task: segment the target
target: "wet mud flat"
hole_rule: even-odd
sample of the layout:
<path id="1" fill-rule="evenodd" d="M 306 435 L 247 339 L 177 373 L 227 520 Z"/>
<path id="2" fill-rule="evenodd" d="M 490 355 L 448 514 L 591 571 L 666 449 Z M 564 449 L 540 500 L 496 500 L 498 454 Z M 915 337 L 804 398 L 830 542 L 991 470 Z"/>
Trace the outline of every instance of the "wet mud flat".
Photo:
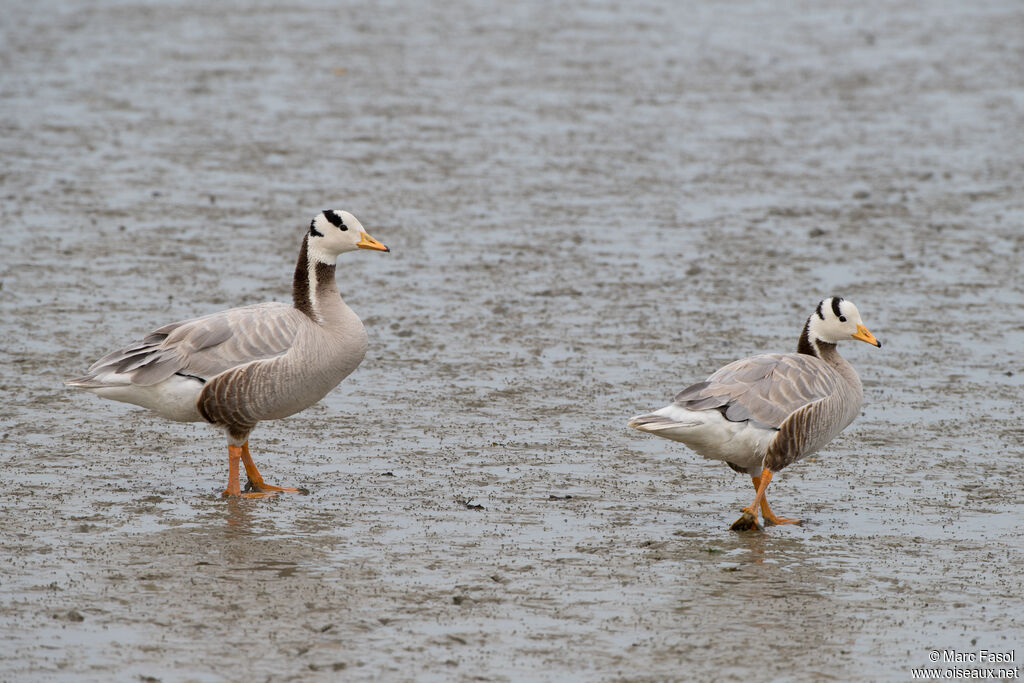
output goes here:
<path id="1" fill-rule="evenodd" d="M 4 167 L 0 266 L 0 486 L 0 680 L 669 680 L 907 680 L 933 650 L 1024 652 L 1022 436 L 1024 201 L 1023 10 L 1009 1 L 940 8 L 911 2 L 785 8 L 761 2 L 668 9 L 652 2 L 570 8 L 446 3 L 384 10 L 370 4 L 300 3 L 247 9 L 184 3 L 94 6 L 44 1 L 11 8 L 0 43 Z M 172 424 L 61 386 L 103 353 L 163 323 L 245 303 L 285 299 L 304 224 L 326 207 L 349 208 L 393 253 L 343 255 L 338 286 L 368 327 L 371 351 L 357 372 L 312 410 L 254 431 L 252 451 L 268 482 L 307 486 L 312 495 L 224 501 L 224 440 L 208 426 Z M 727 529 L 753 494 L 748 480 L 677 445 L 627 430 L 625 422 L 736 357 L 794 347 L 802 322 L 822 295 L 852 298 L 884 348 L 840 347 L 865 382 L 862 416 L 823 452 L 780 473 L 770 488 L 773 508 L 806 524 L 738 535 Z"/>

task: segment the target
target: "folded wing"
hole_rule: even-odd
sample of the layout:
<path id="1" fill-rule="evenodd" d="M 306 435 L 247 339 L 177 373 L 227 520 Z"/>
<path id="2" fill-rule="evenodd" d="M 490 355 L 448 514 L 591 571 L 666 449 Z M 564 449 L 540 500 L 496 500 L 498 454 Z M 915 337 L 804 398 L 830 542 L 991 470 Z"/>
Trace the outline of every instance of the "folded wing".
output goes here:
<path id="1" fill-rule="evenodd" d="M 155 385 L 176 373 L 192 376 L 205 381 L 227 370 L 256 361 L 280 356 L 290 349 L 304 317 L 294 307 L 281 303 L 264 303 L 224 311 L 198 318 L 172 323 L 155 330 L 141 340 L 106 355 L 91 366 L 87 375 L 68 383 L 86 388 L 130 383 L 141 386 Z"/>
<path id="2" fill-rule="evenodd" d="M 839 374 L 818 358 L 804 354 L 762 354 L 730 363 L 714 373 L 706 380 L 686 388 L 675 397 L 674 404 L 690 410 L 719 410 L 728 420 L 736 422 L 751 421 L 762 426 L 779 429 L 789 415 L 805 405 L 815 402 L 837 391 L 841 380 Z"/>

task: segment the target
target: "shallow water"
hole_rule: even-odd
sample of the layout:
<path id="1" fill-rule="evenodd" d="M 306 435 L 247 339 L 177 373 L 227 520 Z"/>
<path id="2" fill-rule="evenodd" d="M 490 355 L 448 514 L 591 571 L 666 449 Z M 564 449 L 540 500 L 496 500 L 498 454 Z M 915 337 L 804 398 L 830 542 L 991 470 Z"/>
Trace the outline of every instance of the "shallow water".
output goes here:
<path id="1" fill-rule="evenodd" d="M 208 3 L 37 3 L 8 7 L 0 41 L 2 145 L 0 482 L 8 493 L 0 503 L 0 680 L 562 679 L 907 680 L 933 649 L 1024 651 L 1022 438 L 1024 187 L 1024 12 L 1015 2 L 782 7 L 769 1 L 670 9 L 657 2 L 556 7 L 544 3 L 400 5 L 299 3 L 244 8 Z M 287 300 L 296 250 L 309 217 L 324 207 L 349 208 L 392 252 L 343 255 L 338 284 L 370 332 L 370 352 L 360 369 L 314 409 L 255 431 L 252 451 L 269 482 L 306 485 L 313 494 L 258 501 L 223 501 L 224 440 L 207 426 L 174 424 L 61 386 L 103 353 L 169 321 L 263 300 Z M 807 523 L 745 535 L 727 530 L 753 492 L 748 480 L 675 444 L 628 430 L 624 423 L 730 360 L 760 351 L 793 349 L 802 322 L 820 297 L 834 292 L 855 300 L 883 347 L 843 347 L 865 382 L 864 414 L 823 452 L 780 473 L 770 490 L 773 508 Z"/>

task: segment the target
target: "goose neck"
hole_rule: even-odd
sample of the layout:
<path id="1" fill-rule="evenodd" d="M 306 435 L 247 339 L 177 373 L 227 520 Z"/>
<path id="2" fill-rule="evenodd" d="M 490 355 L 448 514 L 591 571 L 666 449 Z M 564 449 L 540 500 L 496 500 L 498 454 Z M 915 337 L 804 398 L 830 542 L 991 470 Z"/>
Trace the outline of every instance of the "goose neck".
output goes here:
<path id="1" fill-rule="evenodd" d="M 300 250 L 293 281 L 293 306 L 315 322 L 321 325 L 327 321 L 337 317 L 343 305 L 336 283 L 335 276 L 336 264 L 324 262 L 309 250 L 308 234 L 304 239 Z"/>
<path id="2" fill-rule="evenodd" d="M 798 343 L 797 352 L 801 354 L 811 355 L 821 360 L 831 367 L 852 387 L 859 393 L 862 387 L 860 379 L 852 365 L 838 353 L 836 344 L 822 340 L 810 333 L 810 319 L 808 319 Z"/>

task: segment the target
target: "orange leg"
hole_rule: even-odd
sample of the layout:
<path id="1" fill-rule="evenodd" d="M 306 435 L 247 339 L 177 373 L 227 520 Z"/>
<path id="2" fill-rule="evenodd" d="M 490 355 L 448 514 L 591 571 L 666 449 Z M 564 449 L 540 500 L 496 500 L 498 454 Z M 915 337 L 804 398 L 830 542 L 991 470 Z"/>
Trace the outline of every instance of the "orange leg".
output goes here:
<path id="1" fill-rule="evenodd" d="M 267 493 L 272 495 L 276 492 L 291 492 L 308 493 L 308 490 L 292 487 L 287 487 L 271 485 L 265 483 L 254 462 L 250 454 L 247 441 L 241 447 L 241 459 L 244 465 L 247 475 L 249 481 L 246 487 L 247 491 L 251 490 L 260 493 Z"/>
<path id="2" fill-rule="evenodd" d="M 789 518 L 776 516 L 771 510 L 768 505 L 766 498 L 761 500 L 761 509 L 766 525 L 770 524 L 775 525 L 800 524 L 802 520 L 795 518 Z"/>
<path id="3" fill-rule="evenodd" d="M 254 466 L 250 472 L 251 461 L 246 444 L 240 447 L 229 445 L 229 479 L 227 487 L 221 494 L 226 497 L 242 497 L 249 498 L 266 497 L 275 495 L 275 491 L 266 491 L 259 489 L 253 492 L 242 492 L 240 487 L 239 472 L 239 460 L 243 461 L 252 485 L 252 471 L 259 477 Z M 269 489 L 276 488 L 265 485 L 262 485 Z M 283 490 L 298 490 L 296 489 L 279 489 Z"/>
<path id="4" fill-rule="evenodd" d="M 241 447 L 230 445 L 228 446 L 229 456 L 229 478 L 227 488 L 222 492 L 222 496 L 233 496 L 237 497 L 241 494 L 238 468 L 241 455 Z"/>
<path id="5" fill-rule="evenodd" d="M 778 517 L 771 511 L 766 498 L 766 489 L 774 474 L 769 470 L 763 470 L 762 475 L 758 477 L 750 475 L 756 491 L 755 499 L 750 505 L 742 509 L 743 515 L 731 526 L 732 530 L 742 531 L 760 528 L 757 521 L 757 511 L 759 506 L 766 524 L 778 525 L 800 523 L 800 519 Z"/>

